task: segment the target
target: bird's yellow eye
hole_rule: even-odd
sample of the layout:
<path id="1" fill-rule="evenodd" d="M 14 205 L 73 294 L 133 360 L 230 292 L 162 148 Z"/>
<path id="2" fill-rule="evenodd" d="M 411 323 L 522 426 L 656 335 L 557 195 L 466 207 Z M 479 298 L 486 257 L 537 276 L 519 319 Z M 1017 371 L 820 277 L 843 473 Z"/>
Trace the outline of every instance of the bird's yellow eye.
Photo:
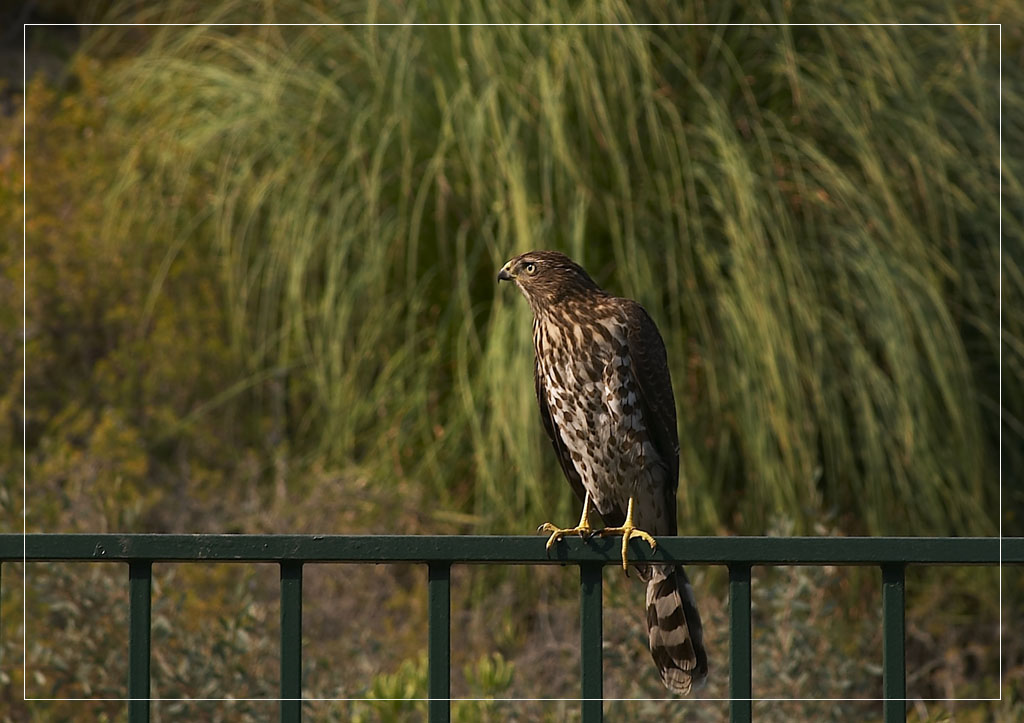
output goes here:
<path id="1" fill-rule="evenodd" d="M 526 264 L 525 269 L 528 274 L 534 274 L 536 270 L 536 266 L 535 264 L 531 262 Z"/>

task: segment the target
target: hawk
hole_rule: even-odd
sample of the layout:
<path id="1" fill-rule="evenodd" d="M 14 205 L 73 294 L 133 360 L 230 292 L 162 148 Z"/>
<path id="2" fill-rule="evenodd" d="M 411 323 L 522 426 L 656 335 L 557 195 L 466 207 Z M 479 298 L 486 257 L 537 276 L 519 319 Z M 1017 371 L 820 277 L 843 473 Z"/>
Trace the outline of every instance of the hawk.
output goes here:
<path id="1" fill-rule="evenodd" d="M 676 493 L 678 485 L 679 451 L 674 398 L 664 343 L 652 319 L 638 302 L 605 293 L 580 266 L 563 254 L 552 251 L 532 251 L 512 258 L 501 268 L 497 279 L 514 282 L 533 308 L 534 380 L 542 421 L 566 478 L 584 506 L 578 526 L 564 529 L 545 522 L 539 529 L 550 533 L 547 550 L 565 535 L 622 535 L 622 562 L 626 571 L 628 540 L 638 536 L 655 548 L 654 535 L 676 535 Z M 707 679 L 708 663 L 702 640 L 702 626 L 691 585 L 681 565 L 648 564 L 636 566 L 639 575 L 646 583 L 646 619 L 651 653 L 666 688 L 684 695 Z M 590 526 L 590 507 L 596 509 L 607 526 L 597 531 Z"/>

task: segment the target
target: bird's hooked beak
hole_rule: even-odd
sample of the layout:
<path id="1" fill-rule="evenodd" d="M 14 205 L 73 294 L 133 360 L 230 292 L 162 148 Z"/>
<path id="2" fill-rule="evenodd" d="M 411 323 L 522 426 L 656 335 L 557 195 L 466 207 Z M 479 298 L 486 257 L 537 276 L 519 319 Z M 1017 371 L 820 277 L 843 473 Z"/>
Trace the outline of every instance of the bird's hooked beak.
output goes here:
<path id="1" fill-rule="evenodd" d="M 498 281 L 513 281 L 515 277 L 512 274 L 509 269 L 509 264 L 505 264 L 499 272 L 497 277 Z"/>

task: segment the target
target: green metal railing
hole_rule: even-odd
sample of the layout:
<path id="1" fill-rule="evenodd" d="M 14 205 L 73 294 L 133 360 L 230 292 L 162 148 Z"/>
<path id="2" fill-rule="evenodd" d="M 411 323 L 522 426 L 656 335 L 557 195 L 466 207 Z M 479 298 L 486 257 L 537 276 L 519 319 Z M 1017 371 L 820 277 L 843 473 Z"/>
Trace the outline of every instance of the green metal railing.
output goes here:
<path id="1" fill-rule="evenodd" d="M 304 563 L 422 563 L 427 565 L 429 608 L 428 671 L 429 718 L 433 723 L 450 720 L 450 571 L 452 563 L 545 564 L 579 565 L 581 608 L 581 702 L 583 723 L 595 723 L 602 719 L 602 567 L 620 562 L 618 539 L 567 539 L 547 558 L 542 537 L 464 536 L 171 535 L 60 534 L 0 535 L 0 575 L 3 562 L 96 561 L 128 563 L 129 573 L 130 623 L 129 646 L 129 720 L 133 723 L 149 721 L 152 564 L 156 562 L 278 562 L 281 582 L 280 721 L 297 723 L 301 715 L 302 572 Z M 752 721 L 750 584 L 752 565 L 871 565 L 881 568 L 883 607 L 883 672 L 884 718 L 887 723 L 906 720 L 906 697 L 904 603 L 906 565 L 967 565 L 1024 564 L 1024 538 L 993 538 L 857 538 L 661 537 L 656 552 L 637 541 L 631 542 L 630 560 L 725 565 L 729 571 L 730 625 L 730 693 L 732 722 Z"/>

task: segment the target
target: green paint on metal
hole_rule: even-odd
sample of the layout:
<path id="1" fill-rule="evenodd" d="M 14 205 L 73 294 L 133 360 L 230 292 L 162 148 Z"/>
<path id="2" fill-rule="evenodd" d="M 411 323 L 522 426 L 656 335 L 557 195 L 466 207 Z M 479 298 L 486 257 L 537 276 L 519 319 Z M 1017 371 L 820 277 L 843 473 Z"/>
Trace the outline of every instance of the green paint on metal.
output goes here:
<path id="1" fill-rule="evenodd" d="M 580 590 L 581 604 L 580 619 L 581 623 L 580 632 L 582 719 L 583 723 L 601 723 L 603 716 L 603 664 L 602 575 L 603 565 L 596 563 L 582 563 L 580 567 Z"/>
<path id="2" fill-rule="evenodd" d="M 887 564 L 882 566 L 883 592 L 883 676 L 884 716 L 885 723 L 903 723 L 906 719 L 906 689 L 905 652 L 905 566 L 901 564 Z"/>
<path id="3" fill-rule="evenodd" d="M 433 723 L 448 723 L 450 717 L 450 562 L 431 562 L 428 566 L 428 606 L 429 614 L 428 637 L 428 676 L 429 720 Z"/>
<path id="4" fill-rule="evenodd" d="M 747 564 L 735 564 L 729 566 L 730 634 L 730 722 L 735 723 L 749 723 L 752 719 L 751 642 L 751 566 Z"/>
<path id="5" fill-rule="evenodd" d="M 295 560 L 310 562 L 455 562 L 552 564 L 590 562 L 615 564 L 621 560 L 618 538 L 564 539 L 547 558 L 543 537 L 535 536 L 180 535 L 28 534 L 26 544 L 28 560 L 69 560 L 234 561 L 241 562 Z M 999 559 L 999 538 L 960 538 L 736 537 L 660 537 L 655 552 L 638 544 L 630 548 L 630 558 L 636 561 L 684 562 L 702 564 L 794 565 L 799 564 L 872 565 L 908 562 L 926 564 L 995 564 Z M 0 535 L 0 560 L 22 560 L 22 535 Z M 1024 537 L 1003 539 L 1003 562 L 1024 564 Z"/>
<path id="6" fill-rule="evenodd" d="M 134 723 L 144 723 L 149 721 L 150 673 L 151 613 L 152 563 L 148 561 L 134 561 L 129 564 L 129 678 L 128 684 L 129 694 L 129 722 Z"/>
<path id="7" fill-rule="evenodd" d="M 299 723 L 301 716 L 302 679 L 301 662 L 302 608 L 302 562 L 286 561 L 280 564 L 281 597 L 280 616 L 280 698 L 280 719 L 282 723 Z"/>
<path id="8" fill-rule="evenodd" d="M 430 721 L 450 721 L 450 567 L 452 563 L 578 564 L 581 577 L 581 679 L 584 723 L 602 720 L 602 566 L 619 564 L 621 547 L 618 538 L 565 539 L 547 556 L 544 536 L 439 536 L 56 534 L 34 533 L 30 535 L 0 534 L 0 561 L 70 561 L 130 563 L 129 722 L 149 721 L 152 562 L 277 562 L 281 564 L 281 698 L 281 721 L 298 721 L 301 714 L 301 638 L 302 566 L 303 562 L 427 563 L 429 571 L 429 671 Z M 634 561 L 728 564 L 730 579 L 730 688 L 732 721 L 752 720 L 750 588 L 751 565 L 879 565 L 883 574 L 883 681 L 886 722 L 905 721 L 905 565 L 910 564 L 1024 564 L 1024 538 L 999 538 L 661 537 L 653 554 L 647 546 L 631 546 L 630 555 Z"/>

